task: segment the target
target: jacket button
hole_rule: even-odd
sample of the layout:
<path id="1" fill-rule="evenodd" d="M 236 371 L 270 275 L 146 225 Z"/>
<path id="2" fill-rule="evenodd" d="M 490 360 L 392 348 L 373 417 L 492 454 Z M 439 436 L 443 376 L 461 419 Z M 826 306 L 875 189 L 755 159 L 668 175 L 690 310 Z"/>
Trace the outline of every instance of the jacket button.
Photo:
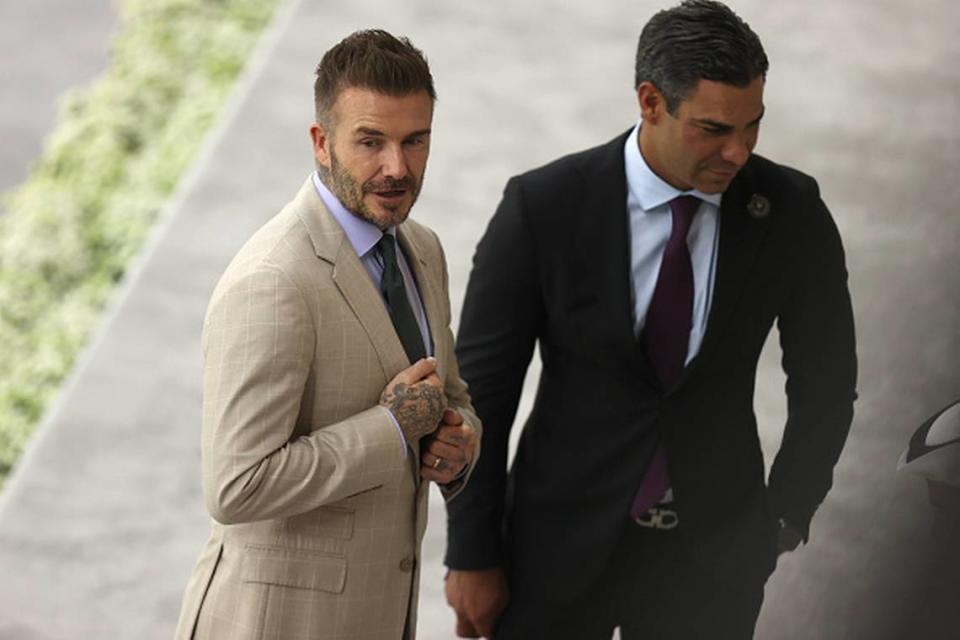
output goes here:
<path id="1" fill-rule="evenodd" d="M 414 559 L 410 557 L 406 557 L 401 560 L 399 566 L 400 570 L 404 572 L 409 572 L 413 570 L 414 564 Z"/>

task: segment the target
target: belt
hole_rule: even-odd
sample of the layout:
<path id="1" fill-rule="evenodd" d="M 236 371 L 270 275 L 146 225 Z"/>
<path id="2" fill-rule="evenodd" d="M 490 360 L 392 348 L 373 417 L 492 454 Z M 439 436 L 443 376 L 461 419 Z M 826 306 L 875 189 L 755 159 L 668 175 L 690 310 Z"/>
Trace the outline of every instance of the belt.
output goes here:
<path id="1" fill-rule="evenodd" d="M 632 518 L 638 526 L 650 529 L 667 530 L 675 529 L 679 524 L 679 517 L 674 504 L 670 503 L 658 505 L 650 509 L 642 516 Z"/>

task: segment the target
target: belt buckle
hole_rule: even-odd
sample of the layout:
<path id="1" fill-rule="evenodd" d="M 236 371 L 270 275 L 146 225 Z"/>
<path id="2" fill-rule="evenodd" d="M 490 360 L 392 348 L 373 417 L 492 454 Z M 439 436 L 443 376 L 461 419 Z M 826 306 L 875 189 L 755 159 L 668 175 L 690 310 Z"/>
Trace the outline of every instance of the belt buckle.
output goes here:
<path id="1" fill-rule="evenodd" d="M 679 516 L 675 510 L 659 507 L 655 507 L 649 509 L 645 515 L 634 518 L 635 523 L 641 527 L 662 530 L 671 530 L 677 527 L 679 523 Z"/>

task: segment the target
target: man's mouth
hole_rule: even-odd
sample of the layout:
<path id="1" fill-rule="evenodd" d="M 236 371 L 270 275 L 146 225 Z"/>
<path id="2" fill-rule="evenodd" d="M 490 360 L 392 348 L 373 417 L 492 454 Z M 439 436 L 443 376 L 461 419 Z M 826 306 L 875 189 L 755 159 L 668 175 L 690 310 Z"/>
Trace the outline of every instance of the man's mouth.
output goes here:
<path id="1" fill-rule="evenodd" d="M 714 168 L 710 168 L 710 171 L 720 176 L 727 177 L 731 177 L 735 175 L 738 170 L 734 168 L 735 169 L 730 169 L 726 168 L 722 169 Z"/>
<path id="2" fill-rule="evenodd" d="M 398 180 L 386 179 L 383 180 L 371 181 L 364 185 L 364 191 L 375 196 L 379 201 L 388 205 L 398 205 L 412 192 L 413 182 L 408 178 Z"/>
<path id="3" fill-rule="evenodd" d="M 382 198 L 389 199 L 397 199 L 401 198 L 405 196 L 408 190 L 402 189 L 395 189 L 393 190 L 385 190 L 375 191 L 374 194 Z"/>

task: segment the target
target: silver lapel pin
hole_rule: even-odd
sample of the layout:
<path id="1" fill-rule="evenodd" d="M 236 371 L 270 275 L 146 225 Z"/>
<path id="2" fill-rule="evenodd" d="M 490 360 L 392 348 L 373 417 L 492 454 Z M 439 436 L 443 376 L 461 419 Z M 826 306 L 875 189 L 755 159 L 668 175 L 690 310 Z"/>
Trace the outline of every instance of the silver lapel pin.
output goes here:
<path id="1" fill-rule="evenodd" d="M 771 208 L 770 202 L 765 196 L 758 194 L 753 194 L 747 206 L 748 213 L 755 219 L 761 219 L 765 218 L 769 215 Z"/>

